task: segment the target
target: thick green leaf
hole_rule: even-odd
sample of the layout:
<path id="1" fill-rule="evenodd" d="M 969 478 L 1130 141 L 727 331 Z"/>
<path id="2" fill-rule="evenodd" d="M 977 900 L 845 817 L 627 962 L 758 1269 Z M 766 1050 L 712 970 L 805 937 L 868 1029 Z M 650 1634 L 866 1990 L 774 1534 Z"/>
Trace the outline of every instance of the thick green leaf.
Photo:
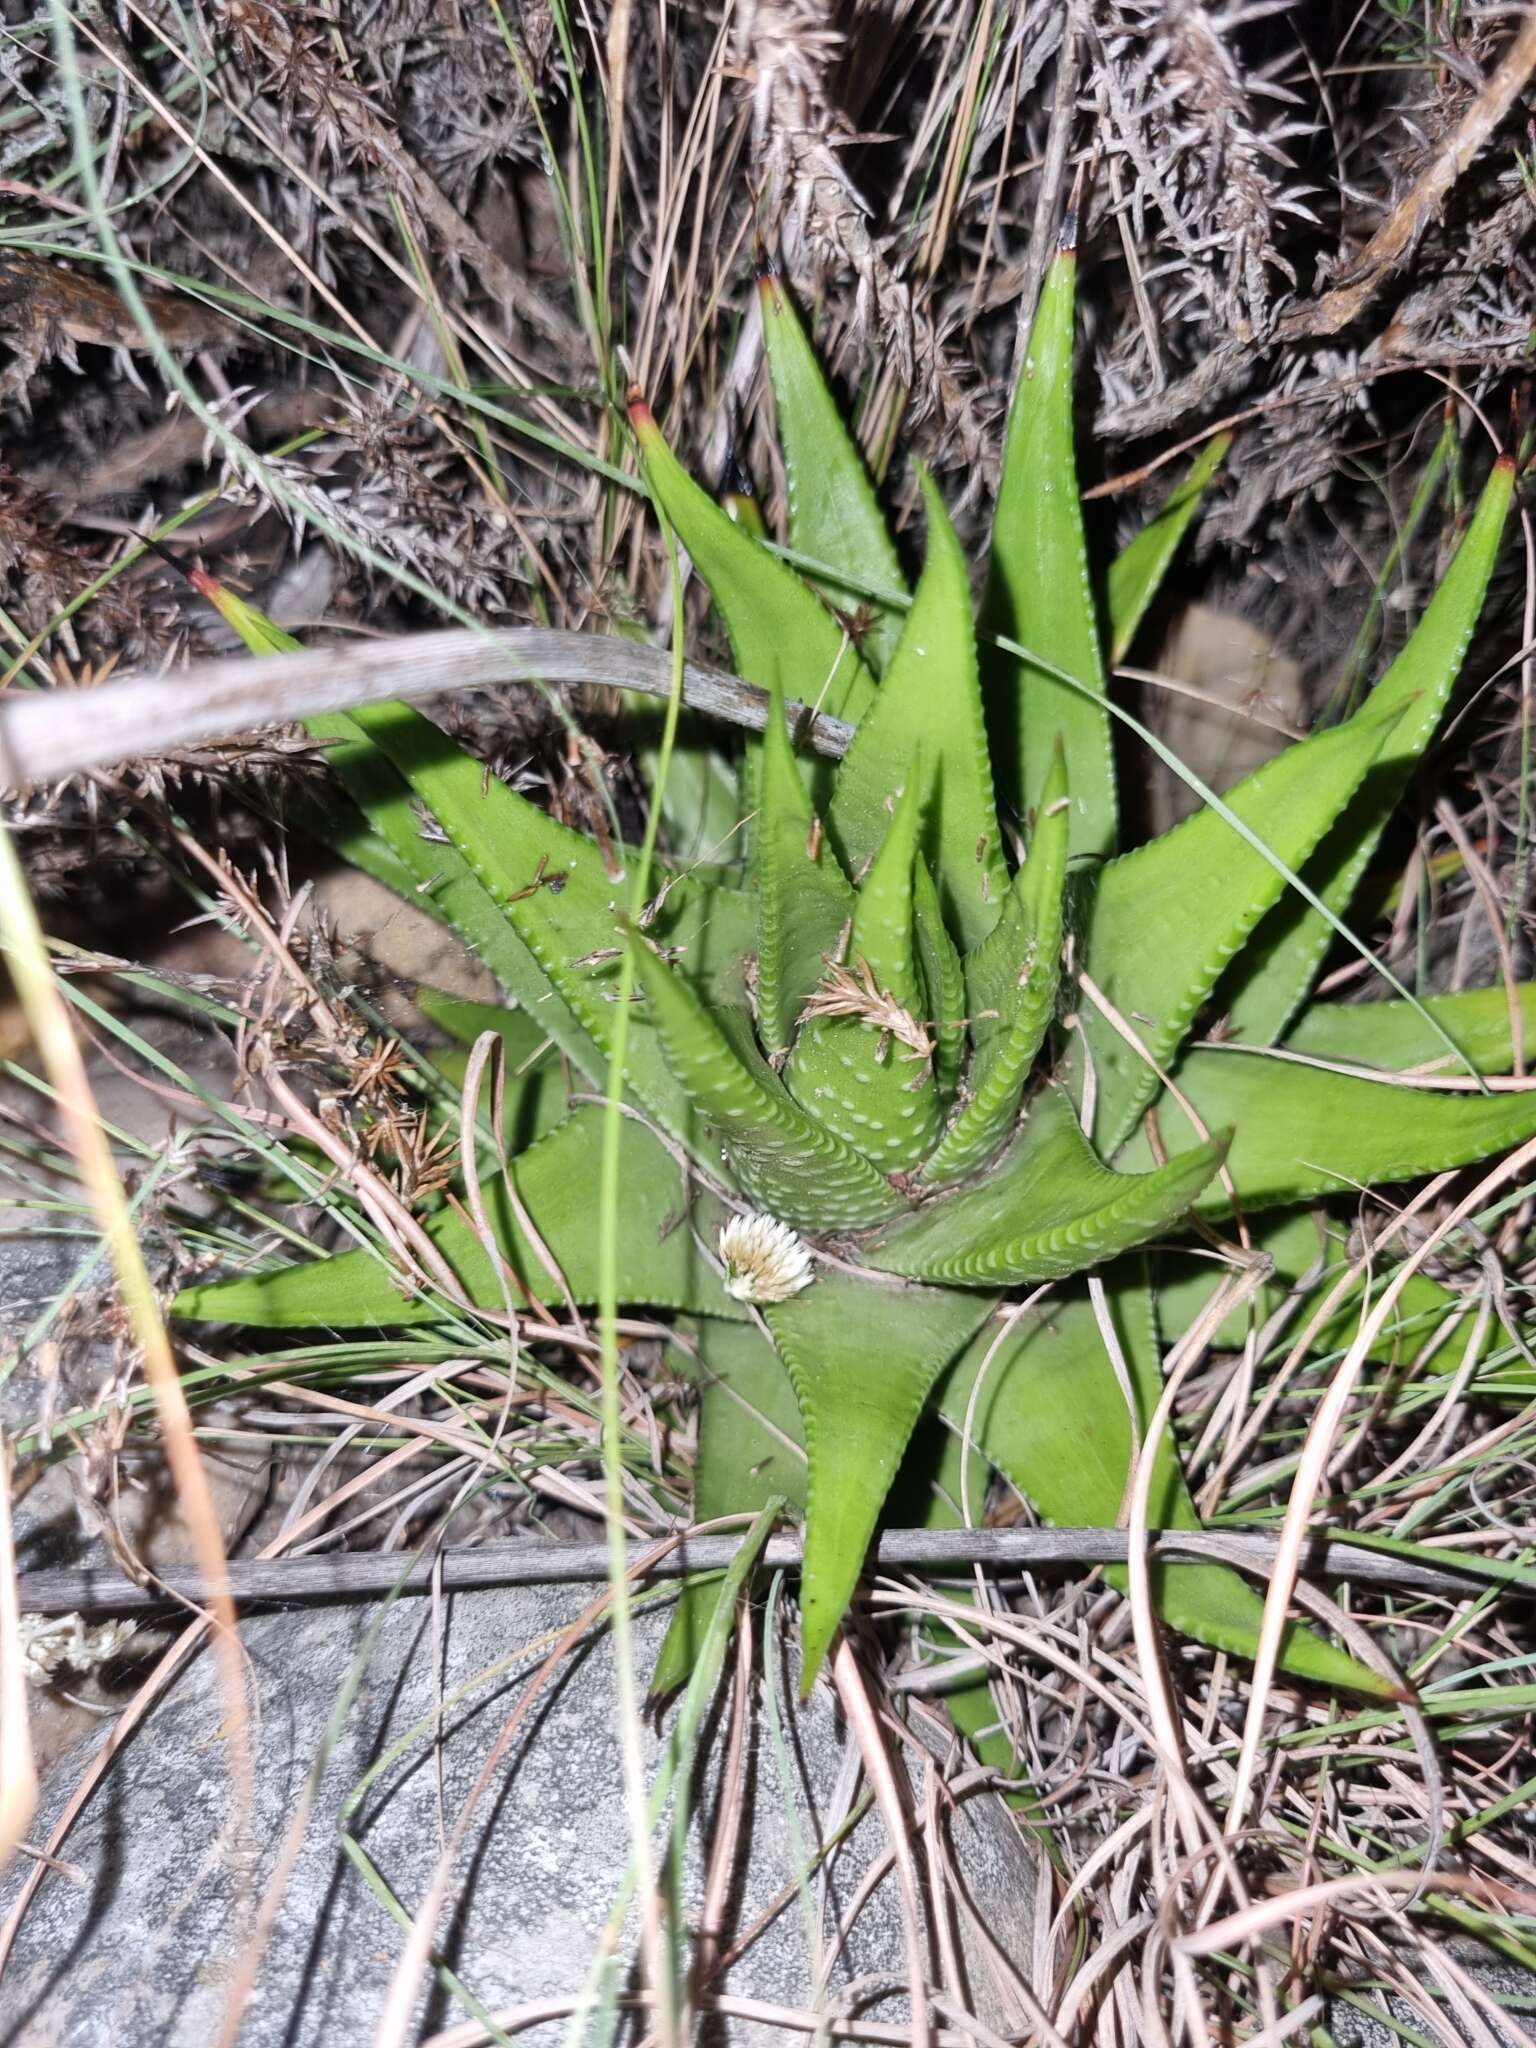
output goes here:
<path id="1" fill-rule="evenodd" d="M 739 1184 L 761 1208 L 795 1229 L 819 1231 L 857 1227 L 886 1217 L 903 1207 L 902 1197 L 869 1161 L 801 1109 L 755 1048 L 746 1014 L 738 1011 L 735 1029 L 727 1035 L 725 1009 L 707 1009 L 692 988 L 645 944 L 636 942 L 632 948 L 637 979 L 646 998 L 643 1016 L 657 1035 L 679 1090 L 723 1146 Z"/>
<path id="2" fill-rule="evenodd" d="M 570 1083 L 558 1060 L 548 1056 L 518 1077 L 509 1073 L 505 1082 L 502 1112 L 502 1127 L 508 1153 L 520 1153 L 562 1123 L 570 1110 Z M 429 1050 L 425 1056 L 433 1068 L 458 1094 L 467 1076 L 471 1053 L 456 1046 Z"/>
<path id="3" fill-rule="evenodd" d="M 937 1390 L 937 1405 L 957 1428 L 964 1429 L 972 1400 L 973 1439 L 1050 1525 L 1121 1527 L 1128 1501 L 1133 1441 L 1126 1401 L 1088 1300 L 1075 1290 L 1025 1311 L 993 1352 L 997 1329 L 984 1328 Z M 1152 1570 L 1154 1597 L 1162 1619 L 1182 1633 L 1243 1657 L 1254 1655 L 1263 1600 L 1237 1573 L 1215 1564 L 1158 1564 Z M 1161 1378 L 1149 1299 L 1138 1261 L 1128 1262 L 1105 1277 L 1109 1304 L 1137 1406 L 1137 1439 L 1145 1430 L 1161 1393 Z M 1376 1674 L 1301 1628 L 1289 1629 L 1281 1665 L 1295 1676 L 1378 1695 L 1387 1690 Z M 1166 1434 L 1154 1462 L 1148 1522 L 1152 1528 L 1196 1529 L 1200 1524 Z M 1123 1590 L 1127 1580 L 1124 1567 L 1107 1567 L 1106 1577 Z"/>
<path id="4" fill-rule="evenodd" d="M 306 721 L 309 736 L 327 743 L 326 764 L 367 819 L 378 841 L 398 863 L 400 874 L 394 877 L 348 835 L 338 839 L 338 849 L 454 930 L 516 999 L 537 1016 L 550 1035 L 590 1081 L 600 1086 L 606 1073 L 606 1059 L 571 1009 L 559 995 L 509 921 L 501 905 L 456 845 L 425 837 L 420 807 L 407 781 L 370 735 L 378 726 L 366 710 L 355 715 L 333 714 Z"/>
<path id="5" fill-rule="evenodd" d="M 561 825 L 494 777 L 431 722 L 402 705 L 383 705 L 357 714 L 368 737 L 406 778 L 495 903 L 503 907 L 548 982 L 604 1053 L 611 1043 L 614 985 L 620 953 L 624 878 L 610 874 L 596 842 Z M 653 939 L 678 953 L 691 977 L 713 1002 L 743 1002 L 743 964 L 751 949 L 756 907 L 750 897 L 698 876 L 675 880 L 648 930 Z M 639 1102 L 664 1128 L 691 1146 L 698 1142 L 692 1102 L 671 1075 L 653 1030 L 639 1010 L 631 1017 L 627 1082 Z M 542 1021 L 545 1006 L 532 1003 L 531 1012 Z"/>
<path id="6" fill-rule="evenodd" d="M 914 760 L 906 789 L 856 900 L 847 956 L 836 994 L 821 990 L 815 1001 L 864 1005 L 866 1014 L 809 1014 L 801 1026 L 784 1075 L 796 1100 L 828 1129 L 889 1173 L 909 1170 L 925 1155 L 938 1128 L 940 1105 L 922 1012 L 927 992 L 921 982 L 916 938 L 914 872 L 921 805 L 919 771 Z"/>
<path id="7" fill-rule="evenodd" d="M 671 712 L 652 695 L 632 690 L 618 691 L 626 743 L 659 810 L 671 857 L 689 865 L 736 866 L 746 850 L 741 824 L 742 805 L 736 767 L 722 750 L 719 725 L 709 718 L 684 711 L 679 718 L 662 783 L 663 735 Z M 615 616 L 608 619 L 607 630 L 615 637 L 646 645 L 646 634 L 640 623 Z"/>
<path id="8" fill-rule="evenodd" d="M 801 1595 L 805 1691 L 811 1685 L 852 1596 L 871 1537 L 917 1420 L 933 1384 L 990 1310 L 989 1299 L 952 1290 L 894 1287 L 826 1271 L 804 1293 L 764 1311 L 777 1349 L 787 1366 L 801 1413 L 808 1460 L 807 1520 Z"/>
<path id="9" fill-rule="evenodd" d="M 403 898 L 411 900 L 446 929 L 454 928 L 434 903 L 431 881 L 423 888 L 423 877 L 404 861 L 340 789 L 331 788 L 320 802 L 307 801 L 298 792 L 289 815 L 293 823 L 330 847 L 341 858 Z M 502 927 L 509 945 L 527 953 L 498 912 L 497 921 Z M 394 782 L 403 789 L 397 775 Z"/>
<path id="10" fill-rule="evenodd" d="M 336 836 L 348 857 L 456 930 L 510 992 L 526 1005 L 538 1004 L 549 1034 L 592 1081 L 602 1080 L 607 1064 L 583 1027 L 559 998 L 464 855 L 454 847 L 425 841 L 403 776 L 373 744 L 371 716 L 364 709 L 353 715 L 331 714 L 306 721 L 309 736 L 327 744 L 327 762 L 377 837 L 365 848 L 350 817 Z M 300 653 L 304 645 L 205 572 L 195 570 L 190 579 L 254 654 Z M 407 720 L 418 716 L 386 705 L 380 715 L 398 712 Z"/>
<path id="11" fill-rule="evenodd" d="M 938 493 L 926 475 L 920 477 L 927 511 L 928 548 L 925 568 L 896 651 L 877 696 L 837 773 L 827 823 L 846 868 L 856 875 L 883 842 L 889 825 L 889 799 L 909 780 L 914 757 L 920 752 L 927 780 L 922 849 L 937 885 L 945 915 L 963 953 L 974 947 L 995 924 L 1007 880 L 994 799 L 979 680 L 967 561 Z"/>
<path id="12" fill-rule="evenodd" d="M 1058 733 L 1065 747 L 1072 806 L 1070 843 L 1072 854 L 1109 855 L 1116 840 L 1116 787 L 1109 714 L 1102 701 L 1106 688 L 1077 482 L 1073 438 L 1073 315 L 1076 257 L 1064 249 L 1049 266 L 1009 419 L 982 619 L 984 645 L 992 634 L 1007 636 L 1083 684 L 1088 696 L 1014 655 L 990 648 L 985 681 L 999 793 L 1021 810 L 1029 793 L 1045 784 Z"/>
<path id="13" fill-rule="evenodd" d="M 719 727 L 701 716 L 683 715 L 667 767 L 665 784 L 660 786 L 661 736 L 666 721 L 666 710 L 658 711 L 656 698 L 625 691 L 625 744 L 633 751 L 648 790 L 659 800 L 668 853 L 674 861 L 690 866 L 737 867 L 745 851 L 740 788 L 735 766 L 722 752 Z"/>
<path id="14" fill-rule="evenodd" d="M 917 1279 L 973 1288 L 1065 1278 L 1143 1242 L 1181 1217 L 1218 1169 L 1227 1146 L 1224 1136 L 1199 1145 L 1149 1173 L 1128 1178 L 1101 1165 L 1084 1138 L 1068 1099 L 1052 1087 L 1033 1103 L 1020 1138 L 989 1176 L 880 1231 L 860 1249 L 865 1263 Z"/>
<path id="15" fill-rule="evenodd" d="M 1283 1355 L 1339 1280 L 1347 1262 L 1342 1229 L 1317 1212 L 1302 1209 L 1255 1218 L 1249 1228 L 1255 1249 L 1275 1260 L 1275 1272 L 1248 1302 L 1230 1312 L 1211 1340 L 1216 1349 L 1237 1350 L 1245 1343 L 1251 1325 L 1258 1329 L 1295 1294 L 1299 1295 L 1275 1355 Z M 1464 1318 L 1475 1305 L 1454 1290 L 1420 1273 L 1410 1277 L 1397 1301 L 1394 1314 L 1366 1355 L 1376 1362 L 1410 1361 L 1455 1313 L 1461 1317 L 1458 1337 L 1436 1349 L 1429 1363 L 1432 1370 L 1453 1370 L 1462 1363 L 1470 1325 Z M 1157 1259 L 1156 1288 L 1158 1323 L 1166 1346 L 1178 1341 L 1202 1313 L 1225 1274 L 1219 1261 L 1190 1252 L 1167 1251 Z M 1319 1356 L 1341 1351 L 1353 1341 L 1365 1313 L 1391 1277 L 1394 1264 L 1382 1261 L 1346 1295 L 1310 1347 Z M 1490 1321 L 1479 1351 L 1481 1358 L 1499 1337 L 1497 1321 Z M 1299 1283 L 1314 1271 L 1304 1290 Z"/>
<path id="16" fill-rule="evenodd" d="M 923 1169 L 922 1180 L 930 1186 L 943 1186 L 974 1174 L 1001 1149 L 1015 1125 L 1028 1076 L 1052 1018 L 1059 979 L 1063 931 L 1063 901 L 1069 825 L 1064 756 L 1059 749 L 1039 803 L 1027 861 L 1015 876 L 997 926 L 966 963 L 966 979 L 976 1048 L 965 1103 Z"/>
<path id="17" fill-rule="evenodd" d="M 1175 1082 L 1208 1126 L 1234 1127 L 1227 1166 L 1245 1210 L 1309 1201 L 1468 1165 L 1522 1142 L 1536 1131 L 1536 1093 L 1482 1095 L 1409 1089 L 1234 1047 L 1196 1050 L 1179 1062 Z M 1176 1102 L 1165 1094 L 1156 1106 L 1161 1145 L 1171 1150 L 1190 1138 L 1190 1125 Z M 1136 1172 L 1152 1157 L 1145 1131 L 1136 1133 L 1117 1154 L 1116 1166 Z M 1220 1214 L 1229 1207 L 1223 1191 L 1211 1187 L 1195 1204 L 1201 1213 Z"/>
<path id="18" fill-rule="evenodd" d="M 625 1118 L 620 1128 L 622 1202 L 618 1214 L 618 1296 L 623 1301 L 737 1320 L 746 1313 L 726 1294 L 722 1277 L 700 1249 L 699 1237 L 709 1243 L 726 1214 L 710 1196 L 697 1196 L 691 1213 L 681 1171 L 670 1153 L 644 1126 Z M 430 1295 L 412 1294 L 386 1261 L 363 1249 L 184 1290 L 171 1305 L 180 1318 L 278 1328 L 311 1327 L 339 1329 L 406 1326 L 441 1321 L 443 1310 Z M 599 1289 L 599 1234 L 593 1227 L 593 1203 L 603 1148 L 603 1110 L 594 1104 L 580 1108 L 510 1165 L 517 1196 L 580 1306 L 595 1303 Z M 485 1247 L 467 1215 L 450 1206 L 422 1221 L 471 1301 L 492 1312 L 503 1312 L 503 1292 Z M 497 1242 L 512 1274 L 509 1283 L 514 1307 L 527 1298 L 559 1304 L 564 1294 L 520 1229 L 499 1176 L 484 1174 L 481 1188 Z"/>
<path id="19" fill-rule="evenodd" d="M 1208 441 L 1164 506 L 1125 547 L 1110 567 L 1107 589 L 1107 604 L 1111 666 L 1123 661 L 1212 480 L 1232 445 L 1232 435 L 1224 432 Z"/>
<path id="20" fill-rule="evenodd" d="M 1085 949 L 1087 969 L 1107 998 L 1138 1032 L 1157 1066 L 1166 1067 L 1219 976 L 1287 885 L 1277 867 L 1214 810 L 1205 807 L 1180 825 L 1103 868 L 1090 910 Z M 1289 871 L 1299 870 L 1391 742 L 1401 713 L 1357 719 L 1291 747 L 1254 771 L 1225 797 L 1226 805 Z M 1082 1034 L 1097 1075 L 1096 1137 L 1109 1153 L 1124 1139 L 1159 1086 L 1157 1075 L 1091 1001 L 1082 1003 Z"/>
<path id="21" fill-rule="evenodd" d="M 898 556 L 857 445 L 850 436 L 782 278 L 770 273 L 759 278 L 759 297 L 788 495 L 789 541 L 796 553 L 843 571 L 850 584 L 819 583 L 828 601 L 841 612 L 865 611 L 871 622 L 860 638 L 861 652 L 877 674 L 887 668 L 901 632 L 902 611 L 864 598 L 864 588 L 906 596 L 907 587 Z"/>
<path id="22" fill-rule="evenodd" d="M 493 1032 L 502 1042 L 504 1062 L 502 1125 L 507 1151 L 519 1154 L 564 1120 L 569 1111 L 569 1085 L 554 1043 L 526 1010 L 467 1000 L 421 986 L 416 991 L 417 1006 L 427 1018 L 458 1040 L 456 1046 L 427 1053 L 432 1065 L 457 1090 L 462 1088 L 471 1056 L 469 1050 L 485 1032 Z"/>
<path id="23" fill-rule="evenodd" d="M 702 1320 L 688 1329 L 698 1355 L 688 1368 L 699 1384 L 699 1418 L 692 1507 L 693 1521 L 702 1523 L 730 1515 L 755 1513 L 777 1497 L 804 1514 L 807 1471 L 800 1411 L 784 1363 L 755 1325 Z M 721 1575 L 709 1572 L 685 1583 L 650 1684 L 653 1695 L 666 1696 L 683 1683 L 691 1672 L 718 1602 Z"/>
<path id="24" fill-rule="evenodd" d="M 921 756 L 912 754 L 907 785 L 892 792 L 893 806 L 873 859 L 858 886 L 849 945 L 849 958 L 866 963 L 880 988 L 918 1016 L 924 995 L 914 957 L 915 872 L 926 805 Z"/>
<path id="25" fill-rule="evenodd" d="M 646 404 L 633 400 L 629 413 L 650 489 L 708 587 L 726 625 L 738 674 L 747 680 L 856 724 L 875 696 L 875 683 L 837 620 L 808 585 L 725 513 L 684 471 L 668 447 Z"/>
<path id="26" fill-rule="evenodd" d="M 471 1047 L 488 1031 L 500 1037 L 509 1079 L 526 1065 L 532 1066 L 551 1049 L 551 1041 L 541 1022 L 525 1008 L 466 999 L 421 983 L 416 990 L 416 1004 L 424 1016 L 463 1047 Z"/>
<path id="27" fill-rule="evenodd" d="M 1255 1219 L 1249 1231 L 1255 1252 L 1273 1258 L 1277 1270 L 1246 1303 L 1230 1313 L 1211 1342 L 1219 1349 L 1238 1349 L 1246 1339 L 1251 1324 L 1257 1328 L 1279 1309 L 1295 1282 L 1318 1258 L 1322 1243 L 1319 1219 L 1312 1210 L 1296 1209 Z M 1157 1324 L 1165 1349 L 1182 1338 L 1205 1308 L 1220 1282 L 1227 1277 L 1227 1268 L 1215 1254 L 1169 1248 L 1150 1261 L 1153 1274 Z M 1289 1325 L 1294 1335 L 1298 1324 Z"/>
<path id="28" fill-rule="evenodd" d="M 1287 1049 L 1312 1057 L 1400 1072 L 1412 1070 L 1457 1071 L 1444 1047 L 1411 1005 L 1399 1000 L 1312 1004 L 1284 1040 Z M 1482 1074 L 1508 1074 L 1514 1066 L 1511 1009 L 1508 992 L 1502 986 L 1422 998 L 1423 1007 L 1442 1026 L 1471 1065 Z M 1515 992 L 1526 1064 L 1536 1063 L 1536 983 L 1520 983 Z"/>
<path id="29" fill-rule="evenodd" d="M 852 921 L 856 896 L 821 831 L 792 752 L 780 697 L 775 695 L 762 745 L 759 813 L 756 838 L 758 902 L 757 1009 L 761 1039 L 771 1054 L 785 1052 L 792 1044 L 802 1008 L 823 975 L 828 959 L 841 957 L 842 940 Z"/>
<path id="30" fill-rule="evenodd" d="M 936 887 L 924 861 L 919 857 L 914 868 L 914 926 L 917 958 L 925 1006 L 920 1014 L 929 1025 L 934 1042 L 934 1072 L 941 1103 L 952 1102 L 965 1064 L 969 1032 L 965 978 L 959 955 L 944 923 Z"/>
<path id="31" fill-rule="evenodd" d="M 1441 719 L 1477 622 L 1500 543 L 1515 480 L 1514 462 L 1505 456 L 1496 465 L 1476 513 L 1441 584 L 1409 642 L 1366 701 L 1369 712 L 1405 712 L 1364 787 L 1309 864 L 1304 878 L 1334 914 L 1343 914 L 1385 825 Z M 1254 940 L 1224 993 L 1234 1035 L 1251 1045 L 1270 1045 L 1280 1037 L 1310 985 L 1330 943 L 1332 927 L 1312 908 L 1294 898 L 1278 905 Z"/>

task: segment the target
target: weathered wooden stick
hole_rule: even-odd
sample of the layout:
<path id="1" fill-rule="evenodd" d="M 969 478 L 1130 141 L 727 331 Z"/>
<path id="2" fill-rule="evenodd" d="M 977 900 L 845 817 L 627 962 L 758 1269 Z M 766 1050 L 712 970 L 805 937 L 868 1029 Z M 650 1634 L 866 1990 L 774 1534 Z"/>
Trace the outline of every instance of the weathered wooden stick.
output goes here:
<path id="1" fill-rule="evenodd" d="M 262 727 L 391 700 L 424 700 L 516 681 L 564 689 L 584 685 L 624 688 L 665 699 L 672 689 L 672 657 L 663 650 L 619 638 L 536 628 L 511 628 L 500 631 L 456 629 L 318 648 L 288 655 L 207 659 L 162 674 L 129 676 L 92 690 L 11 691 L 0 697 L 0 787 L 20 789 L 95 767 L 152 759 L 209 741 L 234 738 Z M 769 702 L 764 692 L 728 674 L 687 664 L 682 693 L 688 706 L 751 730 L 763 730 Z M 846 751 L 853 728 L 794 703 L 789 709 L 804 744 L 834 758 Z"/>
<path id="2" fill-rule="evenodd" d="M 1128 1543 L 1126 1532 L 1097 1529 L 1015 1528 L 941 1531 L 899 1530 L 881 1534 L 871 1563 L 875 1569 L 954 1573 L 978 1564 L 1000 1575 L 1124 1562 Z M 335 1602 L 378 1597 L 397 1589 L 419 1595 L 432 1587 L 432 1562 L 398 1553 L 344 1553 L 231 1562 L 232 1591 L 239 1602 Z M 527 1584 L 596 1583 L 608 1575 L 608 1546 L 524 1540 L 443 1551 L 441 1584 L 448 1592 Z M 198 1573 L 178 1568 L 163 1574 L 164 1588 L 136 1585 L 111 1568 L 41 1570 L 21 1575 L 18 1583 L 23 1612 L 139 1613 L 203 1599 Z M 1465 1596 L 1487 1579 L 1321 1538 L 1308 1551 L 1305 1568 L 1309 1576 L 1385 1584 L 1399 1589 Z M 1219 1561 L 1263 1571 L 1276 1555 L 1274 1538 L 1242 1532 L 1161 1532 L 1150 1539 L 1157 1557 Z M 667 1578 L 728 1566 L 741 1540 L 735 1535 L 696 1536 L 658 1556 L 646 1575 Z M 795 1572 L 802 1558 L 798 1535 L 772 1537 L 763 1552 L 766 1566 Z M 1536 1592 L 1536 1574 L 1510 1566 L 1507 1590 Z"/>

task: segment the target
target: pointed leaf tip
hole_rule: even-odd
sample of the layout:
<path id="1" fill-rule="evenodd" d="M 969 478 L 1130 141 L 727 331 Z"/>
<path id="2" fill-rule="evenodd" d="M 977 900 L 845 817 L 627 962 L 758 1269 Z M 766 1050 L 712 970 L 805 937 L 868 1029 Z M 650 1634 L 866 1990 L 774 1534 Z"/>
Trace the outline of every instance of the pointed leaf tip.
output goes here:
<path id="1" fill-rule="evenodd" d="M 638 442 L 646 484 L 711 593 L 728 631 L 737 673 L 764 688 L 780 685 L 787 697 L 815 703 L 830 714 L 856 723 L 874 696 L 874 682 L 841 625 L 806 582 L 736 522 L 683 469 L 647 407 L 631 406 L 631 422 Z"/>
<path id="2" fill-rule="evenodd" d="M 1069 1277 L 1144 1242 L 1177 1223 L 1219 1171 L 1232 1140 L 1226 1128 L 1146 1173 L 1125 1174 L 1106 1168 L 1091 1149 L 1064 1094 L 1052 1086 L 1034 1101 L 1020 1138 L 989 1173 L 872 1234 L 861 1254 L 871 1267 L 948 1287 L 990 1287 Z"/>
<path id="3" fill-rule="evenodd" d="M 1096 605 L 1091 585 L 1074 450 L 1075 258 L 1064 253 L 1049 265 L 1009 411 L 983 607 L 984 682 L 993 732 L 994 764 L 1001 794 L 1020 809 L 1043 780 L 1056 731 L 1065 733 L 1072 793 L 1072 854 L 1102 856 L 1113 852 L 1117 835 L 1115 767 Z"/>
<path id="4" fill-rule="evenodd" d="M 991 1312 L 991 1296 L 920 1287 L 894 1288 L 833 1270 L 803 1293 L 764 1312 L 799 1405 L 807 1454 L 807 1520 L 801 1594 L 805 1691 L 809 1689 L 853 1597 L 868 1547 L 909 1440 L 936 1379 Z"/>
<path id="5" fill-rule="evenodd" d="M 906 594 L 902 570 L 858 443 L 850 431 L 789 290 L 777 274 L 759 278 L 758 291 L 764 342 L 787 489 L 789 542 L 796 551 L 834 573 L 814 582 L 837 612 L 860 607 L 868 622 L 859 639 L 859 653 L 878 673 L 887 666 L 900 632 L 901 615 L 867 593 Z"/>

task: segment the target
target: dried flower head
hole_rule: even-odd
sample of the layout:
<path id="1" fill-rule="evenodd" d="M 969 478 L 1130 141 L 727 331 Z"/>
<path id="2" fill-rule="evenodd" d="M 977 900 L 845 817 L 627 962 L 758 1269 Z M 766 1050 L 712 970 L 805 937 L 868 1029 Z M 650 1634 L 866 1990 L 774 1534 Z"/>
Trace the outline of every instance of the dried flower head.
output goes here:
<path id="1" fill-rule="evenodd" d="M 31 1614 L 21 1617 L 20 1634 L 23 1673 L 33 1687 L 49 1686 L 65 1669 L 83 1676 L 93 1673 L 117 1657 L 135 1632 L 136 1624 L 123 1620 L 106 1621 L 90 1627 L 78 1612 L 52 1618 Z"/>
<path id="2" fill-rule="evenodd" d="M 738 1301 L 769 1304 L 785 1301 L 807 1287 L 814 1278 L 807 1250 L 800 1238 L 783 1223 L 763 1213 L 748 1213 L 732 1217 L 721 1230 L 717 1246 L 725 1269 L 726 1292 Z"/>
<path id="3" fill-rule="evenodd" d="M 867 962 L 859 959 L 853 972 L 828 958 L 821 981 L 801 1010 L 801 1022 L 815 1018 L 854 1018 L 880 1033 L 883 1041 L 877 1055 L 882 1061 L 891 1038 L 908 1048 L 907 1057 L 927 1063 L 935 1049 L 931 1032 L 888 992 L 880 989 Z"/>

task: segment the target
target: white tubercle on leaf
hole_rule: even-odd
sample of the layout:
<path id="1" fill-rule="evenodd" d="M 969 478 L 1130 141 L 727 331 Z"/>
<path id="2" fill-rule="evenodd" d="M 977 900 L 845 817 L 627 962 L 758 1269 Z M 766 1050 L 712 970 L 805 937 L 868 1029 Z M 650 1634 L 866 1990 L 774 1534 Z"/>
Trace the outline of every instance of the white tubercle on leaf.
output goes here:
<path id="1" fill-rule="evenodd" d="M 814 1278 L 809 1253 L 798 1235 L 783 1223 L 764 1213 L 748 1213 L 732 1217 L 719 1232 L 718 1249 L 725 1268 L 725 1289 L 732 1298 L 744 1302 L 771 1304 L 785 1301 L 808 1286 Z"/>

